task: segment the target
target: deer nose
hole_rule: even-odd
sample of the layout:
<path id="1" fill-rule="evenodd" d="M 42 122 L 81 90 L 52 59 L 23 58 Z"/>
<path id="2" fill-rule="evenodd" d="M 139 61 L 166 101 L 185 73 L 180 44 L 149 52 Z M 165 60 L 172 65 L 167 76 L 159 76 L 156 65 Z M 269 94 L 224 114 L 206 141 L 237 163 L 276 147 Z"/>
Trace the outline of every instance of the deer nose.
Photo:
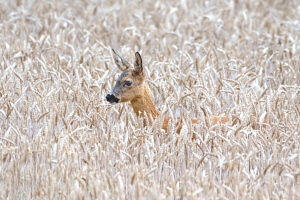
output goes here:
<path id="1" fill-rule="evenodd" d="M 107 94 L 106 99 L 109 103 L 118 103 L 119 101 L 119 99 L 112 94 Z"/>

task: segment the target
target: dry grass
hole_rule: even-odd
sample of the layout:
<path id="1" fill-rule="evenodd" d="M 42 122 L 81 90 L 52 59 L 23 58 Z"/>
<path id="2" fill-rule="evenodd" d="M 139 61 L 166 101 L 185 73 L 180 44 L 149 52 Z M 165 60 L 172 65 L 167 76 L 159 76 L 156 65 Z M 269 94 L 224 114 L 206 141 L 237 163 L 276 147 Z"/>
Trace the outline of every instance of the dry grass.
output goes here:
<path id="1" fill-rule="evenodd" d="M 173 1 L 124 1 L 117 3 L 106 1 L 47 1 L 0 1 L 0 192 L 0 199 L 218 199 L 300 199 L 300 94 L 300 6 L 297 0 L 284 1 L 280 0 L 228 1 L 219 0 L 195 2 L 191 0 Z M 115 48 L 125 57 L 132 61 L 135 50 L 141 51 L 155 102 L 161 112 L 171 116 L 185 115 L 185 128 L 179 136 L 173 130 L 167 135 L 160 130 L 159 121 L 151 127 L 142 127 L 127 104 L 108 106 L 104 97 L 110 90 L 119 71 L 112 61 L 110 47 Z M 204 121 L 204 115 L 224 113 L 240 118 L 237 124 L 208 127 Z M 195 126 L 190 124 L 189 117 L 203 118 L 203 123 Z M 196 141 L 191 139 L 193 131 L 196 135 Z"/>

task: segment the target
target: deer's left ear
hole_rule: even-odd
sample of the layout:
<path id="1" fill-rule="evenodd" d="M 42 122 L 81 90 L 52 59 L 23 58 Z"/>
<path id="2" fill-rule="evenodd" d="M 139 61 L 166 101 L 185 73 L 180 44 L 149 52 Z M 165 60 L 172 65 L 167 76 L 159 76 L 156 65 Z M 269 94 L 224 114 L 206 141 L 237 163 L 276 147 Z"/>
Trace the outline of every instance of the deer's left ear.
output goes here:
<path id="1" fill-rule="evenodd" d="M 120 56 L 118 55 L 114 49 L 112 49 L 113 55 L 115 62 L 119 69 L 121 69 L 123 71 L 129 68 L 130 68 L 130 64 Z"/>
<path id="2" fill-rule="evenodd" d="M 138 53 L 140 52 L 136 52 L 135 55 L 136 61 L 135 59 L 134 67 L 134 71 L 138 73 L 139 73 L 143 72 L 142 59 L 140 54 Z"/>

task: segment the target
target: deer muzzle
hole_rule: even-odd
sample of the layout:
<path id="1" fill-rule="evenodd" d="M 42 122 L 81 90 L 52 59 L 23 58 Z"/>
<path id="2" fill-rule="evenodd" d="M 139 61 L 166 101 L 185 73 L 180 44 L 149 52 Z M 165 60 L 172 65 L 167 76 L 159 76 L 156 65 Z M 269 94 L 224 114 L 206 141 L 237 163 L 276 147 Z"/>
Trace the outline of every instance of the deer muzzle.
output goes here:
<path id="1" fill-rule="evenodd" d="M 112 94 L 107 94 L 106 99 L 108 102 L 113 104 L 114 103 L 118 103 L 120 99 L 119 99 Z"/>

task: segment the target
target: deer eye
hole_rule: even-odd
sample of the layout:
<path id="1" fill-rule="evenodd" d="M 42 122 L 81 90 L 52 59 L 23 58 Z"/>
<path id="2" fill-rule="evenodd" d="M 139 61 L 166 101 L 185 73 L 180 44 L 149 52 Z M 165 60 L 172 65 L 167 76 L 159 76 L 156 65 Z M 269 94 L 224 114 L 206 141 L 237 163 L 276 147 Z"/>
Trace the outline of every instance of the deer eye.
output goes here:
<path id="1" fill-rule="evenodd" d="M 125 87 L 126 86 L 131 86 L 132 84 L 132 82 L 130 81 L 125 81 L 123 86 Z"/>

